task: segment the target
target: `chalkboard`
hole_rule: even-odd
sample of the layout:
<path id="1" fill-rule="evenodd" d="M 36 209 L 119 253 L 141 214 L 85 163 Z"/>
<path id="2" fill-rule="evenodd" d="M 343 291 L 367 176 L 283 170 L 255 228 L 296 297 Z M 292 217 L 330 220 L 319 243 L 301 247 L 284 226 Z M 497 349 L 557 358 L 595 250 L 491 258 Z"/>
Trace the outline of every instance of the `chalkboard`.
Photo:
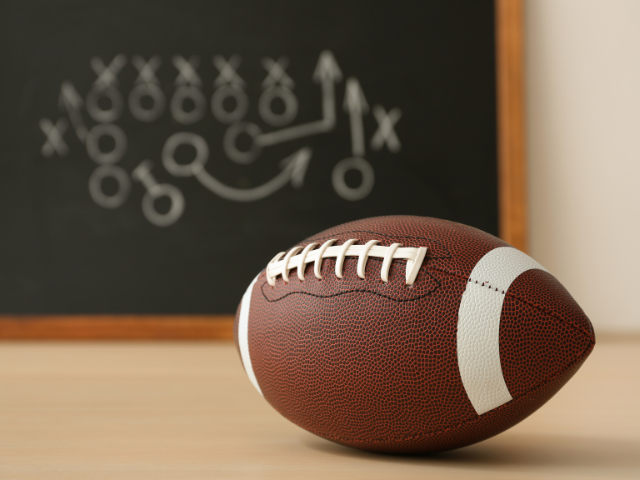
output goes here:
<path id="1" fill-rule="evenodd" d="M 0 6 L 0 234 L 0 312 L 7 314 L 232 314 L 247 283 L 278 252 L 327 227 L 359 218 L 391 214 L 435 216 L 469 224 L 497 235 L 499 230 L 497 100 L 495 7 L 492 0 L 431 0 L 405 3 L 366 0 L 182 1 L 6 0 Z"/>

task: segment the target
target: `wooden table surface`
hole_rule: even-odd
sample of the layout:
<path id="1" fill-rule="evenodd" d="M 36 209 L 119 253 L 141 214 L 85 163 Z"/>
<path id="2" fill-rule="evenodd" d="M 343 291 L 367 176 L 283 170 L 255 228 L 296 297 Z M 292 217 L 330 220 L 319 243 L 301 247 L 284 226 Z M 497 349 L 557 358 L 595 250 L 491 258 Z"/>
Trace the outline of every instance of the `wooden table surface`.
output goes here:
<path id="1" fill-rule="evenodd" d="M 640 340 L 600 339 L 593 354 L 569 384 L 538 412 L 507 432 L 479 444 L 451 452 L 421 457 L 399 457 L 371 454 L 336 445 L 305 432 L 279 416 L 253 388 L 243 372 L 233 344 L 219 342 L 145 343 L 20 343 L 0 342 L 0 479 L 130 480 L 251 479 L 435 479 L 461 478 L 526 479 L 640 478 Z"/>

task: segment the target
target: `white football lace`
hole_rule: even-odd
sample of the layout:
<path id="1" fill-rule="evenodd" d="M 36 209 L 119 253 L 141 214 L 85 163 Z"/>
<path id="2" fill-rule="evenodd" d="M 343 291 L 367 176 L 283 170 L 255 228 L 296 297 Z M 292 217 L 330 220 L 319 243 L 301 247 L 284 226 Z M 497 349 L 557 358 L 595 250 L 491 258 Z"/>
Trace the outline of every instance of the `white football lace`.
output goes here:
<path id="1" fill-rule="evenodd" d="M 351 239 L 338 246 L 330 246 L 338 240 L 332 239 L 322 244 L 319 248 L 315 249 L 319 244 L 311 243 L 304 248 L 300 247 L 295 247 L 288 252 L 279 252 L 269 263 L 266 270 L 266 277 L 269 284 L 274 286 L 277 275 L 282 275 L 284 281 L 289 282 L 289 271 L 297 267 L 299 280 L 304 281 L 304 272 L 307 264 L 314 263 L 314 272 L 317 279 L 322 279 L 321 270 L 323 258 L 336 258 L 335 273 L 338 278 L 343 278 L 342 272 L 345 256 L 358 256 L 357 274 L 360 278 L 365 279 L 365 267 L 368 257 L 384 258 L 381 269 L 381 280 L 387 284 L 391 262 L 395 259 L 403 259 L 407 260 L 406 269 L 406 285 L 413 285 L 427 252 L 427 247 L 404 247 L 399 243 L 395 243 L 387 247 L 376 245 L 380 241 L 372 240 L 363 245 L 353 245 L 358 239 Z"/>

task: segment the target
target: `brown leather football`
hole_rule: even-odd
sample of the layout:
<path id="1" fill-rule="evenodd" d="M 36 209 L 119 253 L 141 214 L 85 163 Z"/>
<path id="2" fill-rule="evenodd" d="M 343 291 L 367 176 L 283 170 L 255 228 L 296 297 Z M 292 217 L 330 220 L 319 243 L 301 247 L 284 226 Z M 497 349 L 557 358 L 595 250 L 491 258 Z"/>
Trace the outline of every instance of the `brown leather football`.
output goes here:
<path id="1" fill-rule="evenodd" d="M 461 447 L 491 437 L 524 419 L 551 398 L 578 370 L 595 345 L 594 331 L 587 316 L 557 280 L 533 259 L 492 235 L 458 223 L 424 217 L 388 216 L 351 222 L 320 233 L 277 255 L 251 283 L 236 313 L 235 338 L 246 372 L 254 386 L 277 411 L 294 423 L 319 436 L 349 446 L 380 452 L 412 453 L 431 452 Z"/>

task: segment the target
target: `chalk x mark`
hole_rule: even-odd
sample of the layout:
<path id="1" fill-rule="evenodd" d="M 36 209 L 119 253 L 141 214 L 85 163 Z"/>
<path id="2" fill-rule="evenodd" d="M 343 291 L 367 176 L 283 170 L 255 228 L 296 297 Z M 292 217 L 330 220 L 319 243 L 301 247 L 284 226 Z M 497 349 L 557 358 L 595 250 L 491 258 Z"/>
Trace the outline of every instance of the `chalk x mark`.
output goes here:
<path id="1" fill-rule="evenodd" d="M 41 152 L 43 156 L 49 157 L 56 153 L 60 156 L 66 156 L 68 152 L 68 147 L 63 137 L 68 125 L 68 124 L 65 118 L 58 119 L 55 124 L 51 120 L 44 118 L 40 120 L 39 125 L 46 137 L 46 141 L 41 148 Z"/>
<path id="2" fill-rule="evenodd" d="M 136 84 L 152 83 L 160 86 L 160 83 L 156 75 L 156 72 L 162 63 L 162 58 L 157 55 L 152 56 L 148 61 L 145 61 L 143 57 L 135 55 L 132 59 L 132 63 L 139 72 L 138 76 L 135 81 Z"/>
<path id="3" fill-rule="evenodd" d="M 401 144 L 395 131 L 394 127 L 401 117 L 402 114 L 400 109 L 396 108 L 392 109 L 387 113 L 383 107 L 379 105 L 373 106 L 373 114 L 378 123 L 378 128 L 374 134 L 371 141 L 371 148 L 375 150 L 381 150 L 386 143 L 389 150 L 394 153 L 398 152 L 401 148 Z"/>
<path id="4" fill-rule="evenodd" d="M 264 57 L 262 60 L 262 64 L 268 74 L 262 84 L 263 89 L 279 85 L 285 86 L 290 89 L 294 88 L 295 83 L 286 72 L 286 68 L 288 67 L 288 59 L 285 57 L 280 57 L 277 61 L 269 57 Z"/>
<path id="5" fill-rule="evenodd" d="M 117 54 L 107 66 L 100 57 L 93 57 L 90 62 L 91 67 L 98 77 L 94 83 L 96 86 L 104 88 L 114 85 L 118 85 L 117 76 L 122 68 L 126 65 L 126 56 L 123 54 Z"/>
<path id="6" fill-rule="evenodd" d="M 240 87 L 244 87 L 246 82 L 238 75 L 237 70 L 241 62 L 241 57 L 238 55 L 232 55 L 227 61 L 222 55 L 217 55 L 213 57 L 213 65 L 219 70 L 219 74 L 214 83 L 214 87 L 218 87 L 226 85 L 234 85 Z"/>
<path id="7" fill-rule="evenodd" d="M 196 70 L 199 65 L 199 59 L 197 56 L 193 56 L 187 59 L 179 55 L 173 55 L 172 62 L 178 71 L 178 76 L 175 81 L 175 85 L 180 86 L 186 85 L 199 87 L 202 86 L 202 82 Z"/>

